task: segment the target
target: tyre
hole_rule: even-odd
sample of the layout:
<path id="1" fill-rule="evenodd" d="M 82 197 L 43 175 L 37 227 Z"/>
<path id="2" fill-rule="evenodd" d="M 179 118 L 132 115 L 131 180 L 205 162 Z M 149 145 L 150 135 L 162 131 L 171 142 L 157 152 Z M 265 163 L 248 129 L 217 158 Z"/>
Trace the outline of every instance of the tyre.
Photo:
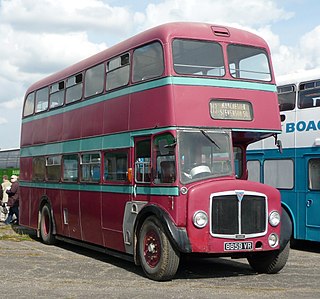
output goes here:
<path id="1" fill-rule="evenodd" d="M 288 242 L 282 251 L 279 250 L 255 254 L 250 257 L 247 258 L 248 261 L 250 265 L 256 272 L 260 273 L 264 273 L 271 274 L 278 273 L 285 265 L 288 259 L 289 255 L 290 246 L 290 242 Z"/>
<path id="2" fill-rule="evenodd" d="M 55 237 L 52 232 L 53 232 L 53 224 L 51 210 L 50 206 L 47 204 L 45 204 L 42 209 L 41 211 L 40 228 L 40 233 L 42 240 L 45 244 L 51 245 L 55 243 L 56 240 Z"/>
<path id="3" fill-rule="evenodd" d="M 155 216 L 151 216 L 146 219 L 142 225 L 139 233 L 138 244 L 139 256 L 142 267 L 147 277 L 153 280 L 159 281 L 170 280 L 175 275 L 179 265 L 180 255 L 172 246 L 164 231 L 163 226 Z"/>

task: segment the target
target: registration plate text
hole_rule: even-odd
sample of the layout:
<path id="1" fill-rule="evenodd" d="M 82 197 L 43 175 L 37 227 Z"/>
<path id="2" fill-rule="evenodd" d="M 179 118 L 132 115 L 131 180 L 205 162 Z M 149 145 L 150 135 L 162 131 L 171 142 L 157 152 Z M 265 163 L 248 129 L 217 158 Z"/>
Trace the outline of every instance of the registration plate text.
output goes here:
<path id="1" fill-rule="evenodd" d="M 224 251 L 231 251 L 248 250 L 252 250 L 253 248 L 253 242 L 225 242 L 224 245 Z"/>

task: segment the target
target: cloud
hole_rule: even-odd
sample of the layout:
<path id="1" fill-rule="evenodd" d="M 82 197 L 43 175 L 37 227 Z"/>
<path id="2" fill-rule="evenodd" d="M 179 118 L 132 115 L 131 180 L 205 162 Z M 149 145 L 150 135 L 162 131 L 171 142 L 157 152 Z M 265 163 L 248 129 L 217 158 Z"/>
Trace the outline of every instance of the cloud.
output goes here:
<path id="1" fill-rule="evenodd" d="M 166 0 L 157 4 L 149 4 L 146 10 L 144 24 L 149 27 L 165 22 L 175 21 L 179 20 L 198 21 L 224 25 L 229 24 L 238 24 L 242 26 L 246 26 L 255 27 L 264 25 L 274 21 L 283 20 L 291 18 L 293 14 L 278 7 L 276 1 L 268 0 L 264 1 L 248 0 L 244 1 L 234 0 L 224 1 L 226 0 L 204 0 L 200 2 L 197 0 Z"/>
<path id="2" fill-rule="evenodd" d="M 2 117 L 0 117 L 0 125 L 2 125 L 8 122 L 7 119 L 6 119 Z"/>

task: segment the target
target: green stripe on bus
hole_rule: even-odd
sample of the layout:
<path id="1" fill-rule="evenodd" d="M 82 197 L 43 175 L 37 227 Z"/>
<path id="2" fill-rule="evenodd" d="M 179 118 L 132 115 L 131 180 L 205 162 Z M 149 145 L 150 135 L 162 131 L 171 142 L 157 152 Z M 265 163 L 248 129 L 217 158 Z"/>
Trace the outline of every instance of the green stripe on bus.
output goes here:
<path id="1" fill-rule="evenodd" d="M 30 182 L 21 181 L 20 184 L 21 187 L 37 188 L 50 189 L 62 190 L 77 191 L 87 191 L 109 193 L 133 194 L 133 186 L 129 185 L 104 185 L 92 184 L 84 183 L 86 184 L 68 183 Z M 137 195 L 156 195 L 179 196 L 179 189 L 177 186 L 167 187 L 158 187 L 142 186 L 138 186 L 136 192 Z"/>
<path id="2" fill-rule="evenodd" d="M 276 85 L 272 84 L 251 82 L 240 81 L 221 79 L 198 78 L 182 77 L 166 77 L 160 79 L 131 86 L 112 92 L 86 100 L 80 101 L 79 102 L 46 112 L 43 112 L 26 118 L 22 120 L 22 123 L 26 123 L 32 121 L 67 112 L 71 111 L 108 100 L 116 98 L 122 96 L 168 85 L 175 85 L 198 86 L 205 86 L 229 88 L 235 88 L 253 90 L 258 90 L 272 92 L 277 92 Z"/>
<path id="3" fill-rule="evenodd" d="M 20 157 L 28 157 L 44 155 L 64 154 L 71 153 L 87 151 L 94 151 L 118 148 L 116 149 L 124 148 L 133 147 L 133 139 L 132 137 L 159 133 L 163 131 L 175 129 L 174 127 L 165 127 L 156 129 L 142 130 L 130 132 L 120 133 L 102 136 L 88 138 L 48 144 L 43 145 L 39 145 L 24 147 L 20 149 Z"/>

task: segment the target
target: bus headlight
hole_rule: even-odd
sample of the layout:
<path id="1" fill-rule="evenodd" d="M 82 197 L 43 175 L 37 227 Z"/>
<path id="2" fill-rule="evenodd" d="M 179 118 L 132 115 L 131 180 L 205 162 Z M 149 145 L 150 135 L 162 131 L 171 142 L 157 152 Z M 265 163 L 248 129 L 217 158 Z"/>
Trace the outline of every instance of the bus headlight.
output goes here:
<path id="1" fill-rule="evenodd" d="M 269 246 L 271 247 L 275 247 L 277 246 L 279 242 L 279 238 L 277 234 L 273 233 L 271 234 L 270 234 L 268 238 Z"/>
<path id="2" fill-rule="evenodd" d="M 274 227 L 278 226 L 280 222 L 280 218 L 281 218 L 279 213 L 276 211 L 272 211 L 269 216 L 269 221 L 270 225 Z"/>
<path id="3" fill-rule="evenodd" d="M 200 210 L 200 211 L 195 212 L 193 216 L 193 221 L 194 225 L 198 228 L 202 228 L 206 226 L 208 222 L 208 217 L 206 212 Z"/>

